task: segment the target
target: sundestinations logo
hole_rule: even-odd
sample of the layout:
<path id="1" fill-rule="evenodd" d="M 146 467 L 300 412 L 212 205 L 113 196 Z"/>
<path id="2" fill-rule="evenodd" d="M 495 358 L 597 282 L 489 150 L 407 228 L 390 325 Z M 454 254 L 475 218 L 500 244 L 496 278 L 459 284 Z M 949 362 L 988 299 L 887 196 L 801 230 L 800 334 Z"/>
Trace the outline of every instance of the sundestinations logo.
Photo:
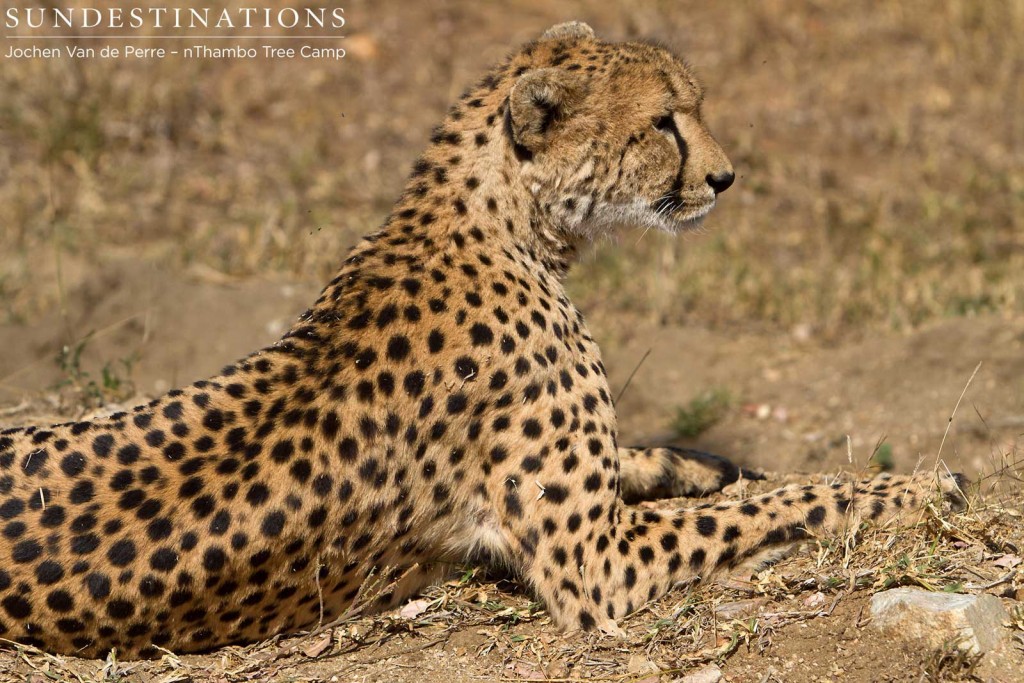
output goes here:
<path id="1" fill-rule="evenodd" d="M 289 6 L 283 2 L 249 6 L 243 2 L 226 7 L 184 5 L 116 6 L 87 5 L 3 6 L 3 36 L 10 44 L 0 51 L 0 59 L 122 59 L 126 58 L 189 59 L 343 59 L 347 51 L 338 43 L 346 26 L 345 9 L 339 6 Z"/>
<path id="2" fill-rule="evenodd" d="M 338 7 L 327 8 L 259 7 L 245 7 L 231 8 L 158 6 L 154 7 L 9 7 L 4 10 L 5 28 L 9 31 L 20 29 L 72 30 L 119 29 L 209 29 L 233 31 L 239 29 L 271 29 L 338 30 L 345 26 L 344 8 Z"/>

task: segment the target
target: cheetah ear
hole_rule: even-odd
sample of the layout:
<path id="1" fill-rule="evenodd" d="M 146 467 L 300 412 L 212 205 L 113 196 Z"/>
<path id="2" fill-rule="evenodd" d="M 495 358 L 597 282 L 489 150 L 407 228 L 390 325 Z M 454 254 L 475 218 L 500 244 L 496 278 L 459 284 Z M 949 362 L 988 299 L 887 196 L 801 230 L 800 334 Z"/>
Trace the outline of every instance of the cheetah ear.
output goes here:
<path id="1" fill-rule="evenodd" d="M 507 121 L 514 144 L 532 154 L 545 148 L 553 131 L 564 121 L 573 115 L 586 94 L 586 88 L 582 80 L 573 73 L 561 69 L 548 67 L 529 71 L 518 79 L 511 89 Z"/>
<path id="2" fill-rule="evenodd" d="M 541 40 L 547 40 L 569 38 L 582 39 L 595 37 L 594 31 L 588 24 L 578 21 L 571 21 L 552 26 L 541 36 Z"/>

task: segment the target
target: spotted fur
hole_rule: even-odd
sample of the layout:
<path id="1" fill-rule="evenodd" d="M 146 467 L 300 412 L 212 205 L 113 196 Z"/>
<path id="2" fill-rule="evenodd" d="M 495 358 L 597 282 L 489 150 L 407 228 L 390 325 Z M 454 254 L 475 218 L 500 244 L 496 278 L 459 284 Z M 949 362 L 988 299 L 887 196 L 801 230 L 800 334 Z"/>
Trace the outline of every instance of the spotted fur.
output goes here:
<path id="1" fill-rule="evenodd" d="M 733 180 L 731 165 L 700 120 L 701 90 L 685 66 L 664 49 L 643 43 L 603 43 L 583 24 L 557 26 L 490 72 L 449 110 L 383 229 L 358 243 L 322 294 L 280 341 L 203 380 L 130 411 L 90 422 L 0 431 L 0 636 L 58 652 L 97 657 L 116 647 L 121 657 L 150 657 L 163 648 L 186 653 L 308 628 L 349 610 L 369 577 L 388 586 L 377 605 L 394 604 L 467 559 L 501 562 L 529 582 L 559 626 L 616 632 L 616 621 L 685 580 L 805 536 L 839 528 L 849 517 L 886 518 L 907 506 L 919 506 L 937 486 L 925 477 L 787 488 L 740 503 L 640 511 L 632 501 L 715 490 L 737 477 L 737 468 L 719 458 L 687 451 L 619 448 L 613 403 L 598 347 L 562 285 L 577 246 L 627 222 L 678 232 L 699 221 Z M 957 482 L 944 477 L 938 487 L 952 492 Z"/>

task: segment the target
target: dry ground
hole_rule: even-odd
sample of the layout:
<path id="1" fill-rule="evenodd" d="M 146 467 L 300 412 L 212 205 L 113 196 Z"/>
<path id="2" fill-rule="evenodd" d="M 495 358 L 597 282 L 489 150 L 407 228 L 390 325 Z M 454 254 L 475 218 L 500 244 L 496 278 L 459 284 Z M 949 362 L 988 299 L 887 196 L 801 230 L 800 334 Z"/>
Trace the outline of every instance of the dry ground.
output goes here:
<path id="1" fill-rule="evenodd" d="M 680 590 L 629 619 L 627 642 L 558 634 L 516 582 L 470 571 L 403 615 L 358 620 L 312 636 L 139 665 L 58 659 L 27 651 L 0 651 L 0 679 L 137 681 L 354 680 L 362 681 L 599 680 L 668 681 L 713 663 L 734 681 L 1024 680 L 1019 642 L 976 662 L 879 641 L 862 612 L 871 591 L 906 584 L 944 590 L 991 592 L 1018 606 L 1024 578 L 1012 559 L 1024 553 L 1019 459 L 1024 428 L 1024 85 L 1024 3 L 943 0 L 890 3 L 778 1 L 754 3 L 525 1 L 502 4 L 447 0 L 434 2 L 346 3 L 348 59 L 337 65 L 280 62 L 0 63 L 0 424 L 44 422 L 129 403 L 197 378 L 276 337 L 309 302 L 357 236 L 375 226 L 388 210 L 413 159 L 450 100 L 490 62 L 554 22 L 581 17 L 609 38 L 658 38 L 683 52 L 710 89 L 706 117 L 736 165 L 740 178 L 698 236 L 624 235 L 596 247 L 572 276 L 571 288 L 601 341 L 619 401 L 622 434 L 630 442 L 680 442 L 729 455 L 746 466 L 773 472 L 931 468 L 940 459 L 980 481 L 981 498 L 963 515 L 926 514 L 912 534 L 869 529 L 845 545 L 826 538 L 760 575 Z"/>

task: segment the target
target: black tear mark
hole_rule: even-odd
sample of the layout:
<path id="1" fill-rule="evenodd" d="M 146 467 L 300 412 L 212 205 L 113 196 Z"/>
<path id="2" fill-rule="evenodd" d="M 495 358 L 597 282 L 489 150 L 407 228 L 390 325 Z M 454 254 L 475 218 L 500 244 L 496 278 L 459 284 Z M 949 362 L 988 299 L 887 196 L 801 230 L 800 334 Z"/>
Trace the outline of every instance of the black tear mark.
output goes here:
<path id="1" fill-rule="evenodd" d="M 676 142 L 680 155 L 680 160 L 677 173 L 669 192 L 651 205 L 654 212 L 667 214 L 681 206 L 683 202 L 681 194 L 684 183 L 684 171 L 688 156 L 688 145 L 680 133 L 673 117 L 669 117 L 669 123 L 668 128 Z"/>

